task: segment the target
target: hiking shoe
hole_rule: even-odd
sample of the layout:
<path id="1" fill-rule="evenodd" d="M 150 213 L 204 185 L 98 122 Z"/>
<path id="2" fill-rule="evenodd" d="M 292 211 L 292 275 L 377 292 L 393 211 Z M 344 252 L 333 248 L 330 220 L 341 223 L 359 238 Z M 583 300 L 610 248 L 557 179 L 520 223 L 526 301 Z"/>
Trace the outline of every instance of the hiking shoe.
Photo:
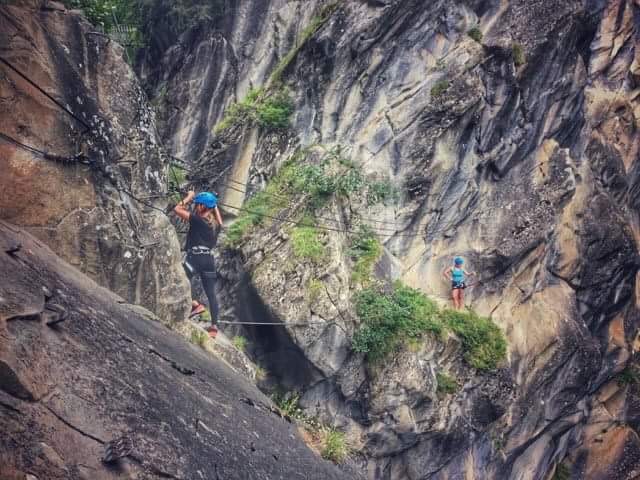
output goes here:
<path id="1" fill-rule="evenodd" d="M 218 331 L 218 329 L 216 325 L 212 325 L 207 329 L 210 338 L 216 338 Z"/>
<path id="2" fill-rule="evenodd" d="M 206 309 L 204 305 L 200 303 L 196 306 L 192 307 L 191 312 L 189 316 L 189 318 L 202 314 Z"/>

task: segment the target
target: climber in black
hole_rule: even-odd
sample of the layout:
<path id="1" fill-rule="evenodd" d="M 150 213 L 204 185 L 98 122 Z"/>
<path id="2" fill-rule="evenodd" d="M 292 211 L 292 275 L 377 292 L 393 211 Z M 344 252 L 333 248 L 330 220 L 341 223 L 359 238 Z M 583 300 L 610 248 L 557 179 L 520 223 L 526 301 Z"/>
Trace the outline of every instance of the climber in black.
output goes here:
<path id="1" fill-rule="evenodd" d="M 466 277 L 475 275 L 475 272 L 468 272 L 463 268 L 464 260 L 460 257 L 455 257 L 453 266 L 447 266 L 442 272 L 443 277 L 451 282 L 453 306 L 455 310 L 461 310 L 464 306 L 464 290 L 467 286 L 465 281 Z"/>
<path id="2" fill-rule="evenodd" d="M 189 191 L 186 197 L 174 207 L 174 212 L 182 219 L 189 222 L 189 229 L 187 235 L 185 250 L 187 254 L 184 264 L 185 270 L 190 281 L 195 274 L 199 274 L 203 287 L 208 299 L 212 323 L 208 330 L 210 336 L 215 338 L 218 332 L 217 325 L 219 314 L 219 308 L 215 291 L 216 270 L 212 250 L 216 242 L 216 233 L 213 227 L 214 221 L 222 228 L 222 220 L 220 212 L 217 206 L 217 197 L 209 192 L 202 192 L 196 195 L 194 191 Z M 193 299 L 192 304 L 191 317 L 205 312 L 205 307 L 199 302 Z M 187 207 L 192 201 L 196 207 L 191 213 Z"/>

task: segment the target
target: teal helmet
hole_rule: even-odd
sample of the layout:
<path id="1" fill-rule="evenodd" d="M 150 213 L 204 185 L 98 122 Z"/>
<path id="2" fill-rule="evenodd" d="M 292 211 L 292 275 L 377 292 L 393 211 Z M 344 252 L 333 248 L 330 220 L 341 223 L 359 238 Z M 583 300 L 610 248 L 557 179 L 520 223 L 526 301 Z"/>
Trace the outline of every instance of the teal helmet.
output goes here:
<path id="1" fill-rule="evenodd" d="M 460 266 L 464 264 L 464 260 L 463 258 L 458 256 L 459 257 L 455 257 L 454 261 L 455 265 Z"/>
<path id="2" fill-rule="evenodd" d="M 217 197 L 213 194 L 209 192 L 202 192 L 198 193 L 194 199 L 194 204 L 199 204 L 203 205 L 207 208 L 211 209 L 216 207 L 218 201 Z"/>

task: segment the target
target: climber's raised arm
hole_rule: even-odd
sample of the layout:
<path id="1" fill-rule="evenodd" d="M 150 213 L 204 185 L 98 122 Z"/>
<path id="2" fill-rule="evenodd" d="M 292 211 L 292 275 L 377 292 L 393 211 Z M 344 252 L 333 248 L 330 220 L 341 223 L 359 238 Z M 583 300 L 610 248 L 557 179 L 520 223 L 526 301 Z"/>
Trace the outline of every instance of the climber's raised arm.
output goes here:
<path id="1" fill-rule="evenodd" d="M 195 196 L 195 191 L 189 191 L 186 197 L 179 202 L 174 208 L 174 211 L 178 217 L 185 221 L 189 221 L 191 214 L 188 209 L 188 205 L 192 202 Z"/>
<path id="2" fill-rule="evenodd" d="M 223 225 L 223 223 L 220 211 L 218 207 L 217 206 L 213 209 L 213 213 L 215 220 L 221 228 Z"/>

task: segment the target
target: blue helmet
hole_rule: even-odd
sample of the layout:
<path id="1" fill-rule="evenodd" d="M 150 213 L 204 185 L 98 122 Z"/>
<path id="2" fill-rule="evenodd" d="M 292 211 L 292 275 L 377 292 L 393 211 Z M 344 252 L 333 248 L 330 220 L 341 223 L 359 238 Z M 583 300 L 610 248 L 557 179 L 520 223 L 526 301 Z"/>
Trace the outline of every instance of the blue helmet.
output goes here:
<path id="1" fill-rule="evenodd" d="M 459 266 L 464 264 L 464 259 L 461 257 L 455 257 L 454 261 L 455 265 L 457 265 Z"/>
<path id="2" fill-rule="evenodd" d="M 217 205 L 218 200 L 216 196 L 209 192 L 202 192 L 198 193 L 194 199 L 194 204 L 201 204 L 210 209 L 215 208 Z"/>

